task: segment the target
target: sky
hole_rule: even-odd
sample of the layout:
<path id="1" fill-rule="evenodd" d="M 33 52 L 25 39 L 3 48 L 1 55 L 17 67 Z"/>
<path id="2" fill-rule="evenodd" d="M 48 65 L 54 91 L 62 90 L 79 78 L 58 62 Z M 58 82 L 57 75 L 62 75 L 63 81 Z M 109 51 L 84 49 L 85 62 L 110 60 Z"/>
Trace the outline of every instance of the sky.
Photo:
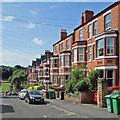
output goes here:
<path id="1" fill-rule="evenodd" d="M 0 24 L 1 22 L 0 28 L 2 32 L 2 64 L 5 65 L 14 66 L 18 64 L 24 66 L 26 66 L 31 65 L 32 61 L 36 59 L 36 58 L 40 58 L 40 55 L 43 54 L 45 50 L 48 50 L 53 51 L 53 47 L 52 47 L 55 42 L 59 41 L 61 28 L 62 29 L 66 29 L 68 34 L 68 35 L 72 33 L 76 27 L 80 25 L 80 18 L 84 10 L 90 10 L 94 11 L 94 15 L 95 15 L 104 9 L 114 3 L 112 2 L 2 2 L 2 15 L 0 18 Z M 8 0 L 4 0 L 2 1 L 6 1 Z"/>

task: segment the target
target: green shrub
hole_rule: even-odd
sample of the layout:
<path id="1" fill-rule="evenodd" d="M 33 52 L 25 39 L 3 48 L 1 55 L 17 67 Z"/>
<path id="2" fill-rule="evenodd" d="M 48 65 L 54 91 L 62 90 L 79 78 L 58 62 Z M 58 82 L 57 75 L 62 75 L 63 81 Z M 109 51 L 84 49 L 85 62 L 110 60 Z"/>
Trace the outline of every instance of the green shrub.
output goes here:
<path id="1" fill-rule="evenodd" d="M 78 82 L 75 86 L 75 87 L 77 90 L 78 91 L 88 91 L 90 87 L 90 83 L 88 79 L 86 78 L 84 78 L 84 79 Z"/>
<path id="2" fill-rule="evenodd" d="M 68 80 L 70 81 L 66 81 L 66 85 L 65 92 L 68 93 L 73 92 L 71 93 L 75 92 L 73 90 L 72 84 L 72 81 Z"/>

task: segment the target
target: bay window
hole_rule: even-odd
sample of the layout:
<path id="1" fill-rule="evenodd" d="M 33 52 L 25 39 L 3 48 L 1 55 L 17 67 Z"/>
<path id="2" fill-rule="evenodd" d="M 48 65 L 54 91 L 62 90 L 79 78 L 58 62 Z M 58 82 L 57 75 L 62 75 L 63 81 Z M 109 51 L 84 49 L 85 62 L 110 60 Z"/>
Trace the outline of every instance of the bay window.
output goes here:
<path id="1" fill-rule="evenodd" d="M 54 84 L 57 84 L 57 75 L 54 75 Z"/>
<path id="2" fill-rule="evenodd" d="M 61 75 L 61 85 L 63 85 L 63 75 Z"/>
<path id="3" fill-rule="evenodd" d="M 57 59 L 54 59 L 54 67 L 57 67 Z"/>
<path id="4" fill-rule="evenodd" d="M 106 43 L 107 47 L 106 48 L 107 50 L 106 51 L 107 53 L 105 54 L 109 55 L 113 55 L 114 53 L 114 38 L 106 38 Z"/>
<path id="5" fill-rule="evenodd" d="M 61 56 L 61 66 L 63 66 L 63 56 Z"/>
<path id="6" fill-rule="evenodd" d="M 79 48 L 79 61 L 84 61 L 84 48 Z"/>
<path id="7" fill-rule="evenodd" d="M 69 55 L 65 55 L 65 66 L 69 66 Z"/>
<path id="8" fill-rule="evenodd" d="M 76 62 L 77 60 L 77 49 L 74 49 L 73 52 L 73 62 Z"/>
<path id="9" fill-rule="evenodd" d="M 103 39 L 101 39 L 97 41 L 97 57 L 102 56 L 103 56 L 103 49 L 104 51 L 103 43 Z"/>
<path id="10" fill-rule="evenodd" d="M 88 61 L 91 61 L 91 48 L 93 47 L 89 46 L 88 49 Z"/>

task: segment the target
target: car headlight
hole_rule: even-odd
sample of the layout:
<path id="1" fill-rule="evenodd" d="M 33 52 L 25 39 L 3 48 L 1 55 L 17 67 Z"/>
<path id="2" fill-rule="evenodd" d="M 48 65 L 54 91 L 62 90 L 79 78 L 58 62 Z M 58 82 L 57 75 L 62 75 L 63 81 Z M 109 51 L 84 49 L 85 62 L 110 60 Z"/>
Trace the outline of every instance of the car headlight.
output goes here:
<path id="1" fill-rule="evenodd" d="M 34 97 L 30 96 L 30 99 L 34 99 Z"/>

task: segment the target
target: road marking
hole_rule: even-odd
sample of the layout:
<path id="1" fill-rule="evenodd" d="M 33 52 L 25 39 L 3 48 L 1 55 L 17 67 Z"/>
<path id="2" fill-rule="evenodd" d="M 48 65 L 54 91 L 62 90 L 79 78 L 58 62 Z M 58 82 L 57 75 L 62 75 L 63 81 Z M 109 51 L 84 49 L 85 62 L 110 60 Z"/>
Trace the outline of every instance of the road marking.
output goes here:
<path id="1" fill-rule="evenodd" d="M 71 115 L 75 114 L 75 113 L 65 110 L 61 108 L 55 107 L 57 106 L 52 105 L 53 108 L 63 111 L 69 115 Z"/>
<path id="2" fill-rule="evenodd" d="M 44 115 L 43 117 L 46 118 L 48 117 Z"/>

